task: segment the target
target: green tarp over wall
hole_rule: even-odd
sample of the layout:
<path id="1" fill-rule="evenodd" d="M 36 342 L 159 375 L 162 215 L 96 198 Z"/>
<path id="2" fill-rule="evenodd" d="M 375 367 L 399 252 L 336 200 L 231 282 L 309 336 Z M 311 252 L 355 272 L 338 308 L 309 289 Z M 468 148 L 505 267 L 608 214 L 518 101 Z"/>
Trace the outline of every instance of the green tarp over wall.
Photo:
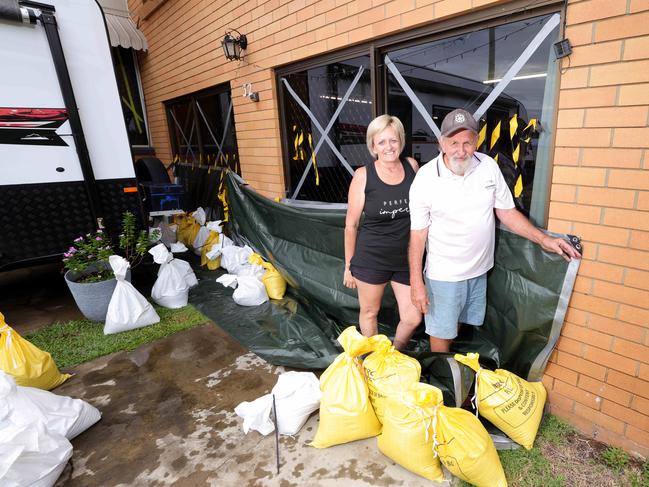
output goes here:
<path id="1" fill-rule="evenodd" d="M 233 291 L 213 282 L 190 296 L 191 302 L 211 317 L 250 349 L 272 363 L 301 368 L 325 368 L 340 350 L 335 340 L 343 328 L 358 321 L 358 304 L 356 292 L 342 285 L 344 251 L 343 246 L 345 209 L 330 209 L 326 206 L 298 207 L 272 201 L 258 194 L 232 173 L 228 179 L 231 231 L 239 244 L 246 243 L 275 265 L 292 287 L 284 300 L 270 302 L 256 308 L 238 307 L 229 297 Z M 496 263 L 488 278 L 488 306 L 485 324 L 482 328 L 465 327 L 454 344 L 454 350 L 463 353 L 474 351 L 480 352 L 484 365 L 491 368 L 502 367 L 533 380 L 540 378 L 560 331 L 580 261 L 565 262 L 560 256 L 545 253 L 537 246 L 504 229 L 497 229 Z M 408 347 L 426 367 L 433 383 L 435 375 L 455 375 L 455 380 L 465 373 L 445 355 L 426 352 L 426 337 L 421 331 Z M 398 319 L 393 295 L 387 294 L 380 317 L 380 332 L 393 336 Z M 219 274 L 202 271 L 201 277 L 213 281 Z M 447 389 L 455 388 L 456 395 L 458 386 L 447 383 Z"/>

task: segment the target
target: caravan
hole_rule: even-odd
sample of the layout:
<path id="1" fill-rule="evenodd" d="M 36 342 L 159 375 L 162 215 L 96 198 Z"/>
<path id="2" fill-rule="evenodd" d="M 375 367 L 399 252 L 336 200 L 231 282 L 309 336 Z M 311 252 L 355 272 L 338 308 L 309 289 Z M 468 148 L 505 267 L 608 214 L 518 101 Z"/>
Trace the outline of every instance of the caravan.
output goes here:
<path id="1" fill-rule="evenodd" d="M 122 213 L 127 210 L 140 215 L 142 210 L 131 152 L 116 82 L 104 15 L 99 5 L 91 0 L 49 0 L 48 4 L 19 0 L 0 0 L 0 133 L 0 188 L 3 206 L 0 212 L 0 270 L 25 265 L 62 254 L 76 236 L 104 227 L 114 237 L 119 230 Z"/>

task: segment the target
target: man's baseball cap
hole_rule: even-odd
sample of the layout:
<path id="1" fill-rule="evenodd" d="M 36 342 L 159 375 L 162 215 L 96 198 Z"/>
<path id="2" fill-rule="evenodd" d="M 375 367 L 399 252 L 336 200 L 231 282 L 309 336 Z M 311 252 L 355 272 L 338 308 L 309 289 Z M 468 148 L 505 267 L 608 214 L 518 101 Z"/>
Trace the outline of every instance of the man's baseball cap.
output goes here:
<path id="1" fill-rule="evenodd" d="M 441 135 L 447 137 L 461 130 L 470 130 L 476 133 L 478 132 L 478 123 L 470 113 L 463 109 L 458 108 L 450 112 L 443 120 L 441 127 Z"/>

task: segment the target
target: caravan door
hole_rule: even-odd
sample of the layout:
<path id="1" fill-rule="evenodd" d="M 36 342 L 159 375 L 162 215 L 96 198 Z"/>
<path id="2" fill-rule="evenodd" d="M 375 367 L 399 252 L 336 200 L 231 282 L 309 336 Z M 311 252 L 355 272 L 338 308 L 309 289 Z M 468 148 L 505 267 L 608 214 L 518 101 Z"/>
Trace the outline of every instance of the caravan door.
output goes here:
<path id="1" fill-rule="evenodd" d="M 128 138 L 122 113 L 103 14 L 97 2 L 84 0 L 50 0 L 51 6 L 26 2 L 19 3 L 31 16 L 31 23 L 0 19 L 0 65 L 4 69 L 0 81 L 0 188 L 3 204 L 0 214 L 0 268 L 58 255 L 66 251 L 74 238 L 104 225 L 110 233 L 117 234 L 122 212 L 127 209 L 139 214 L 141 210 Z"/>

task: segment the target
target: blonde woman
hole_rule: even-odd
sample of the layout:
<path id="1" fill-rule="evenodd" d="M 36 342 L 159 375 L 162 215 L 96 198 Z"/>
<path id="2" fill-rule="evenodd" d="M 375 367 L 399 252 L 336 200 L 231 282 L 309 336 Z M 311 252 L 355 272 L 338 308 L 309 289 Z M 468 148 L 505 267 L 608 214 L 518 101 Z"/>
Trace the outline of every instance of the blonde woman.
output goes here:
<path id="1" fill-rule="evenodd" d="M 403 125 L 397 117 L 382 114 L 368 125 L 366 140 L 368 149 L 375 158 L 373 162 L 356 170 L 348 191 L 348 206 L 344 233 L 345 263 L 343 282 L 346 287 L 358 289 L 360 309 L 359 324 L 364 336 L 372 336 L 378 333 L 377 317 L 385 287 L 390 283 L 397 301 L 400 319 L 393 344 L 398 349 L 404 349 L 423 316 L 411 302 L 407 253 L 410 229 L 409 204 L 408 200 L 410 186 L 418 169 L 418 163 L 412 158 L 401 158 L 405 137 Z M 363 212 L 365 217 L 360 224 Z"/>

